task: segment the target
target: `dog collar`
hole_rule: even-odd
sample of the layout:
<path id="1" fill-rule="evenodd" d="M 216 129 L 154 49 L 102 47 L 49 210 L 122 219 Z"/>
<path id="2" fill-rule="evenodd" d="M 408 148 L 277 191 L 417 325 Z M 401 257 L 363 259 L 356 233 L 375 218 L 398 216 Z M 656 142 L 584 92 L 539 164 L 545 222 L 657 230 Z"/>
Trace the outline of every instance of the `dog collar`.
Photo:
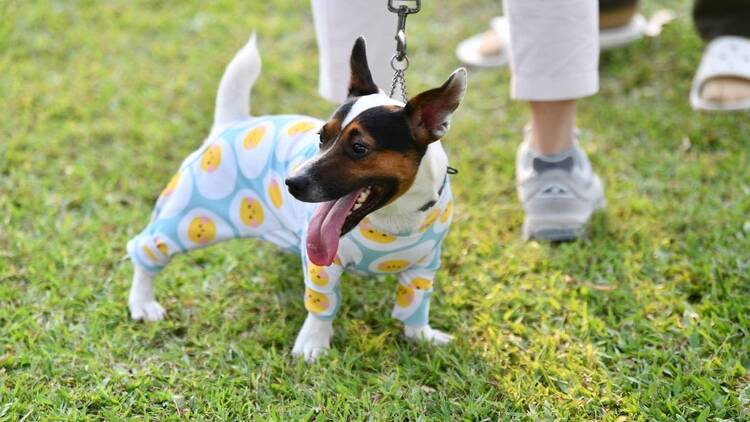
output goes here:
<path id="1" fill-rule="evenodd" d="M 438 195 L 438 199 L 429 201 L 417 210 L 423 212 L 424 212 L 430 209 L 436 205 L 443 197 L 444 191 L 445 193 L 445 188 L 448 182 L 448 176 L 457 174 L 458 170 L 450 166 L 448 166 L 443 182 L 437 193 Z"/>

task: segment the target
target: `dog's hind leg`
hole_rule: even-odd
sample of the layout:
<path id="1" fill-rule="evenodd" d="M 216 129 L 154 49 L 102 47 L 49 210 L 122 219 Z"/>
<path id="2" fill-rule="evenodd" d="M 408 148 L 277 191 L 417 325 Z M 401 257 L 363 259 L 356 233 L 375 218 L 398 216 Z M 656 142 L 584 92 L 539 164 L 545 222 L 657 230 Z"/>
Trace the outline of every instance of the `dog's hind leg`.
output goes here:
<path id="1" fill-rule="evenodd" d="M 128 301 L 128 305 L 131 316 L 134 320 L 155 321 L 161 320 L 165 317 L 166 312 L 162 306 L 155 300 L 153 292 L 153 281 L 156 275 L 151 273 L 136 264 L 133 264 L 134 270 L 134 274 Z"/>

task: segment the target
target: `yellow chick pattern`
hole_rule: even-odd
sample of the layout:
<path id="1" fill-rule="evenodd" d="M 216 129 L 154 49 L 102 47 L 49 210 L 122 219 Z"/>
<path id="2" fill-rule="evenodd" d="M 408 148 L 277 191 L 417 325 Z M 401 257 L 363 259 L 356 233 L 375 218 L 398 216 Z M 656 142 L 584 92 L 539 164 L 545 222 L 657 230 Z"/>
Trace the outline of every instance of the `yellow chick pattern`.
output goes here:
<path id="1" fill-rule="evenodd" d="M 388 244 L 392 243 L 396 240 L 396 236 L 380 231 L 376 229 L 372 226 L 367 218 L 365 218 L 359 223 L 358 229 L 363 237 L 374 242 L 384 244 Z"/>
<path id="2" fill-rule="evenodd" d="M 414 300 L 414 288 L 400 284 L 398 284 L 397 289 L 396 302 L 397 306 L 406 307 L 410 305 Z"/>
<path id="3" fill-rule="evenodd" d="M 310 262 L 308 265 L 308 269 L 307 273 L 312 283 L 318 286 L 325 286 L 329 283 L 329 278 L 327 273 L 324 267 L 318 266 Z"/>
<path id="4" fill-rule="evenodd" d="M 197 217 L 192 220 L 188 228 L 188 238 L 195 243 L 203 245 L 213 241 L 216 235 L 216 225 L 209 217 L 201 216 L 202 217 Z"/>
<path id="5" fill-rule="evenodd" d="M 324 294 L 308 288 L 305 292 L 305 302 L 304 300 L 305 307 L 308 311 L 314 314 L 320 314 L 324 313 L 329 309 L 331 304 L 328 296 Z"/>
<path id="6" fill-rule="evenodd" d="M 254 228 L 256 228 L 263 224 L 264 220 L 264 211 L 260 200 L 251 197 L 247 197 L 241 200 L 240 206 L 239 215 L 242 222 L 247 226 Z"/>
<path id="7" fill-rule="evenodd" d="M 264 137 L 267 132 L 267 126 L 257 126 L 250 130 L 243 140 L 243 145 L 244 149 L 249 150 L 257 147 L 260 142 Z"/>
<path id="8" fill-rule="evenodd" d="M 209 146 L 204 153 L 201 160 L 201 169 L 206 172 L 210 173 L 216 171 L 219 167 L 221 163 L 221 158 L 222 150 L 219 144 Z"/>

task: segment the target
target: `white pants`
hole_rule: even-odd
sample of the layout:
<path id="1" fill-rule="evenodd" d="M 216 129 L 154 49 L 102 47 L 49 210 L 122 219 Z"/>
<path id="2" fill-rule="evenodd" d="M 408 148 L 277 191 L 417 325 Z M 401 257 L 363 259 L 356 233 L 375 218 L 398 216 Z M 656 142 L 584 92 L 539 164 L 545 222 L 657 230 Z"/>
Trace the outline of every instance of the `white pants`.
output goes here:
<path id="1" fill-rule="evenodd" d="M 350 68 L 349 61 L 354 41 L 360 36 L 365 36 L 368 61 L 375 83 L 384 91 L 389 92 L 392 75 L 390 61 L 395 52 L 395 33 L 397 25 L 397 18 L 395 14 L 388 11 L 386 0 L 312 0 L 312 6 L 320 59 L 319 68 L 319 92 L 325 98 L 338 104 L 346 100 L 350 78 Z"/>
<path id="2" fill-rule="evenodd" d="M 598 89 L 598 0 L 505 0 L 510 29 L 511 97 L 519 100 L 548 101 L 581 98 L 596 93 Z M 350 73 L 348 61 L 354 39 L 363 34 L 367 40 L 368 60 L 376 83 L 385 91 L 389 89 L 392 72 L 389 63 L 395 49 L 394 35 L 397 21 L 395 15 L 387 10 L 385 1 L 367 0 L 312 0 L 316 31 L 320 55 L 320 70 L 319 89 L 322 97 L 339 103 L 345 99 Z M 421 19 L 418 15 L 411 15 L 408 19 Z"/>

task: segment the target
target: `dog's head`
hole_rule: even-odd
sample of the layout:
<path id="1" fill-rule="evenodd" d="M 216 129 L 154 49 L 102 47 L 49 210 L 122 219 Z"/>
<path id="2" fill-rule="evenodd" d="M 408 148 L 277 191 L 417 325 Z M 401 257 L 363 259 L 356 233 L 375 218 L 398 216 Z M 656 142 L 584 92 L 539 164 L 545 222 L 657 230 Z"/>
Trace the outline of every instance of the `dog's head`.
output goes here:
<path id="1" fill-rule="evenodd" d="M 310 260 L 317 265 L 330 265 L 336 254 L 339 237 L 352 229 L 367 215 L 394 201 L 411 187 L 422 159 L 429 144 L 441 138 L 448 129 L 451 116 L 458 106 L 466 90 L 466 72 L 463 68 L 456 71 L 439 87 L 420 93 L 405 104 L 387 97 L 374 83 L 367 63 L 364 39 L 360 37 L 355 43 L 351 55 L 351 77 L 347 102 L 340 106 L 320 130 L 320 152 L 299 168 L 297 172 L 285 180 L 290 192 L 297 199 L 307 202 L 321 202 L 309 224 L 307 249 Z"/>

